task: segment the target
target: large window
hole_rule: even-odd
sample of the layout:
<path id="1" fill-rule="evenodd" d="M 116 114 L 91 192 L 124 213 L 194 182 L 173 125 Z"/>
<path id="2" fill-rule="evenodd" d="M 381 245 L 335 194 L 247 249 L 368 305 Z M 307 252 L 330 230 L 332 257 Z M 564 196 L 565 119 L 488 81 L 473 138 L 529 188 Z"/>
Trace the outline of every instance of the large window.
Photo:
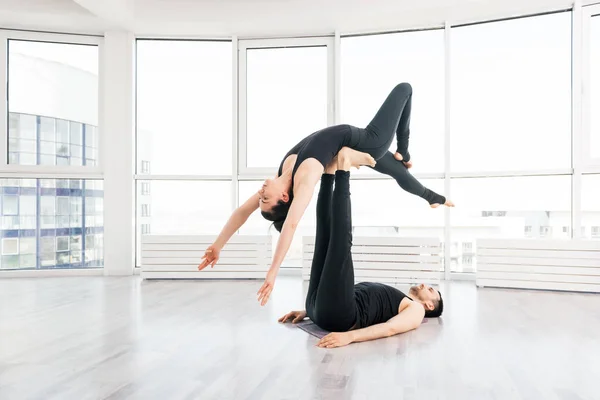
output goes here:
<path id="1" fill-rule="evenodd" d="M 570 168 L 571 163 L 571 14 L 566 12 L 548 15 L 452 28 L 451 70 L 451 170 L 463 172 L 478 171 L 501 171 Z"/>
<path id="2" fill-rule="evenodd" d="M 476 268 L 476 240 L 482 238 L 542 238 L 569 239 L 571 222 L 571 176 L 545 176 L 540 177 L 475 178 L 467 179 L 453 179 L 451 188 L 453 199 L 457 206 L 451 213 L 451 270 L 461 272 L 474 272 Z"/>
<path id="3" fill-rule="evenodd" d="M 591 239 L 600 239 L 600 202 L 597 200 L 600 199 L 600 175 L 584 175 L 582 178 L 582 221 L 581 225 L 582 233 L 582 238 Z"/>
<path id="4" fill-rule="evenodd" d="M 154 40 L 137 40 L 137 151 L 138 173 L 149 173 L 151 165 L 152 174 L 169 175 L 219 175 L 232 173 L 232 48 L 230 42 Z"/>
<path id="5" fill-rule="evenodd" d="M 24 165 L 93 166 L 97 164 L 98 139 L 96 133 L 98 117 L 98 47 L 89 45 L 53 43 L 17 40 L 9 40 L 9 60 L 8 64 L 9 86 L 8 96 L 9 112 L 8 125 L 9 129 L 8 152 L 8 163 Z"/>
<path id="6" fill-rule="evenodd" d="M 0 188 L 2 195 L 2 221 L 0 229 L 0 235 L 2 239 L 2 256 L 0 260 L 0 269 L 31 269 L 103 267 L 103 182 L 99 180 L 53 179 L 0 179 Z"/>
<path id="7" fill-rule="evenodd" d="M 410 143 L 409 150 L 414 161 L 414 172 L 442 172 L 444 168 L 444 102 L 445 98 L 444 77 L 444 30 L 427 31 L 341 38 L 341 122 L 364 128 L 370 121 L 394 86 L 402 82 L 409 82 L 413 88 Z M 390 151 L 396 151 L 395 138 Z"/>
<path id="8" fill-rule="evenodd" d="M 246 61 L 245 90 L 246 111 L 245 115 L 246 137 L 246 164 L 241 167 L 256 168 L 277 168 L 285 154 L 299 141 L 310 134 L 327 126 L 328 120 L 328 48 L 324 45 L 315 47 L 268 48 L 244 48 Z"/>

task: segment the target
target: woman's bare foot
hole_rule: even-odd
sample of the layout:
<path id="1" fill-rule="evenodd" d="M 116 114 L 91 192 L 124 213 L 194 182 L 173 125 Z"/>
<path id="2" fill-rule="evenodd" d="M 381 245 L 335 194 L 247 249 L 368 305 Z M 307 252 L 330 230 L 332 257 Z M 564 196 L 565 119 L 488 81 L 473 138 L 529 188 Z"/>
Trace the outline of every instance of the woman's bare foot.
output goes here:
<path id="1" fill-rule="evenodd" d="M 338 169 L 349 170 L 350 167 L 354 167 L 358 168 L 363 165 L 374 167 L 376 163 L 375 159 L 367 153 L 360 152 L 355 150 L 348 147 L 343 147 L 338 154 Z"/>
<path id="2" fill-rule="evenodd" d="M 334 175 L 338 168 L 338 156 L 336 155 L 332 160 L 326 167 L 324 173 Z"/>
<path id="3" fill-rule="evenodd" d="M 448 200 L 446 200 L 446 202 L 444 204 L 445 206 L 450 207 L 455 207 L 454 203 L 452 201 Z M 440 206 L 440 204 L 439 203 L 435 203 L 430 205 L 431 208 L 436 208 Z"/>

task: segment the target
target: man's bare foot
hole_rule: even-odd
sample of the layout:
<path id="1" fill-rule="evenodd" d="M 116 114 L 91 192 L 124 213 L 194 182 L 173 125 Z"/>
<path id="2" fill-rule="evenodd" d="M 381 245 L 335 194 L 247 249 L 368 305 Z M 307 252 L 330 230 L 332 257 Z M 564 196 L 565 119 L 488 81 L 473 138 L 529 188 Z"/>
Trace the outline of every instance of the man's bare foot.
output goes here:
<path id="1" fill-rule="evenodd" d="M 332 160 L 326 167 L 324 173 L 334 175 L 338 168 L 338 156 L 336 155 Z"/>
<path id="2" fill-rule="evenodd" d="M 445 206 L 450 207 L 455 207 L 454 203 L 452 201 L 448 200 L 446 200 L 446 202 L 444 204 Z M 440 204 L 439 203 L 435 203 L 430 205 L 431 208 L 436 208 L 440 206 Z"/>
<path id="3" fill-rule="evenodd" d="M 405 161 L 404 162 L 403 157 L 400 153 L 396 152 L 394 155 L 394 158 L 399 161 L 403 162 L 405 166 L 409 169 L 413 166 L 412 161 Z"/>
<path id="4" fill-rule="evenodd" d="M 350 167 L 354 167 L 358 168 L 363 165 L 374 167 L 376 163 L 375 159 L 367 153 L 360 152 L 355 150 L 348 147 L 343 147 L 338 154 L 338 169 L 349 170 Z"/>

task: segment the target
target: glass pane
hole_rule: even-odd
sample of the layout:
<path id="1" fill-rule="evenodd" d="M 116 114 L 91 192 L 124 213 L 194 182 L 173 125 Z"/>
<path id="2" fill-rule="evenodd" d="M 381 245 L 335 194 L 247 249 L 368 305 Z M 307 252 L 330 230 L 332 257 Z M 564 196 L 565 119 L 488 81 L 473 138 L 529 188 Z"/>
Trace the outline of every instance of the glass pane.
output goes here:
<path id="1" fill-rule="evenodd" d="M 5 195 L 3 196 L 2 207 L 2 211 L 3 215 L 18 215 L 18 206 L 19 200 L 18 196 L 12 195 Z"/>
<path id="2" fill-rule="evenodd" d="M 10 256 L 2 256 L 1 268 L 4 269 L 15 269 L 20 268 L 20 260 L 18 255 L 14 255 Z"/>
<path id="3" fill-rule="evenodd" d="M 414 162 L 414 172 L 444 172 L 444 89 L 444 30 L 429 31 L 342 38 L 341 53 L 341 119 L 343 123 L 364 127 L 369 123 L 393 87 L 402 82 L 409 82 L 413 88 L 412 108 L 410 125 L 411 131 L 409 151 Z M 397 147 L 395 138 L 390 151 L 395 151 Z M 370 170 L 362 169 L 358 173 Z"/>
<path id="4" fill-rule="evenodd" d="M 327 47 L 249 49 L 247 53 L 247 166 L 277 168 L 285 154 L 299 141 L 310 134 L 327 126 L 328 77 L 328 56 Z"/>
<path id="5" fill-rule="evenodd" d="M 137 160 L 151 160 L 153 174 L 230 174 L 232 161 L 232 46 L 230 42 L 137 40 Z M 138 171 L 142 170 L 139 163 Z"/>
<path id="6" fill-rule="evenodd" d="M 34 237 L 29 237 L 25 238 L 20 238 L 20 243 L 19 250 L 20 254 L 36 254 L 36 238 Z"/>
<path id="7" fill-rule="evenodd" d="M 53 118 L 44 117 L 40 117 L 40 140 L 44 141 L 55 142 L 56 138 L 56 130 L 55 126 L 57 121 Z"/>
<path id="8" fill-rule="evenodd" d="M 70 201 L 69 197 L 62 197 L 62 196 L 56 198 L 57 202 L 56 201 L 57 207 L 57 215 L 69 215 L 70 213 Z"/>
<path id="9" fill-rule="evenodd" d="M 36 215 L 36 200 L 37 200 L 36 196 L 27 196 L 21 195 L 20 197 L 19 214 L 22 216 L 27 216 Z"/>
<path id="10" fill-rule="evenodd" d="M 9 86 L 9 136 L 29 139 L 33 141 L 40 140 L 57 143 L 82 145 L 82 123 L 97 125 L 98 113 L 98 46 L 14 40 L 9 40 L 8 68 Z M 57 162 L 49 157 L 38 157 L 35 147 L 28 156 L 24 154 L 23 143 L 19 143 L 18 149 L 9 143 L 10 162 L 27 165 L 69 165 L 69 163 Z M 97 149 L 97 142 L 87 144 Z M 46 151 L 45 154 L 54 154 Z"/>
<path id="11" fill-rule="evenodd" d="M 56 141 L 59 143 L 68 144 L 69 142 L 70 137 L 69 130 L 69 122 L 61 119 L 60 119 L 56 121 L 57 136 Z"/>
<path id="12" fill-rule="evenodd" d="M 592 158 L 600 158 L 600 16 L 598 15 L 591 18 L 590 25 L 590 70 L 591 86 L 590 90 L 591 100 L 590 110 L 591 144 L 590 149 Z"/>
<path id="13" fill-rule="evenodd" d="M 538 238 L 569 239 L 571 222 L 571 176 L 546 176 L 540 177 L 477 178 L 471 179 L 453 179 L 451 189 L 456 206 L 451 213 L 451 243 L 452 271 L 465 272 L 474 272 L 476 268 L 476 240 L 482 238 Z M 562 228 L 567 227 L 567 232 Z"/>
<path id="14" fill-rule="evenodd" d="M 28 254 L 26 255 L 21 255 L 20 258 L 20 268 L 27 269 L 32 268 L 36 268 L 36 255 L 34 254 Z"/>
<path id="15" fill-rule="evenodd" d="M 588 239 L 600 239 L 600 203 L 598 200 L 600 197 L 600 175 L 583 175 L 582 180 L 582 220 L 581 224 L 582 230 L 582 237 Z"/>
<path id="16" fill-rule="evenodd" d="M 0 230 L 0 237 L 18 242 L 15 254 L 17 260 L 12 262 L 16 268 L 50 268 L 58 265 L 62 268 L 103 267 L 102 240 L 95 240 L 90 243 L 84 243 L 84 237 L 101 237 L 103 233 L 103 218 L 102 209 L 103 185 L 102 181 L 74 179 L 56 179 L 0 179 L 0 191 L 15 193 L 15 195 L 3 195 L 3 211 L 15 214 L 2 216 Z M 70 188 L 70 196 L 56 196 L 56 191 Z M 93 225 L 88 225 L 86 215 L 92 215 Z M 66 252 L 66 255 L 57 258 L 56 253 Z M 92 204 L 92 213 L 87 206 L 88 202 Z M 4 263 L 0 268 L 7 268 Z M 9 250 L 15 249 L 13 244 Z M 87 255 L 88 250 L 92 256 Z M 39 265 L 36 264 L 39 257 Z M 39 212 L 40 216 L 35 215 Z"/>
<path id="17" fill-rule="evenodd" d="M 41 206 L 40 211 L 41 215 L 55 215 L 55 205 L 56 201 L 54 196 L 41 196 L 40 198 L 40 202 Z"/>
<path id="18" fill-rule="evenodd" d="M 14 138 L 30 139 L 35 140 L 36 138 L 37 120 L 35 115 L 25 114 L 17 114 L 9 118 L 9 124 L 13 124 L 15 125 L 9 128 L 9 137 Z"/>
<path id="19" fill-rule="evenodd" d="M 56 146 L 55 142 L 44 141 L 40 141 L 40 152 L 41 154 L 54 155 L 56 154 Z"/>
<path id="20" fill-rule="evenodd" d="M 82 124 L 80 123 L 70 121 L 70 143 L 73 145 L 77 145 L 81 146 L 82 144 Z"/>
<path id="21" fill-rule="evenodd" d="M 5 255 L 12 255 L 19 254 L 19 242 L 18 238 L 3 238 L 2 241 L 2 254 Z"/>
<path id="22" fill-rule="evenodd" d="M 473 25 L 452 29 L 451 136 L 451 167 L 453 171 L 480 171 L 525 170 L 552 168 L 570 168 L 571 161 L 571 12 Z"/>
<path id="23" fill-rule="evenodd" d="M 57 252 L 69 251 L 69 237 L 57 237 L 56 240 L 56 246 Z"/>

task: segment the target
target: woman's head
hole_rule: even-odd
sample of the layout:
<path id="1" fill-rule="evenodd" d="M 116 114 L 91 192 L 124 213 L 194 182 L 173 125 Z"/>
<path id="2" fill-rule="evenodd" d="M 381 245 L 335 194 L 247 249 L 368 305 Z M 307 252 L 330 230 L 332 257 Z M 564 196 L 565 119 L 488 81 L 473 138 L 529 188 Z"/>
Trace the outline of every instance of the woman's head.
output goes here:
<path id="1" fill-rule="evenodd" d="M 262 216 L 266 219 L 273 222 L 274 226 L 280 233 L 289 210 L 293 197 L 290 189 L 277 180 L 267 179 L 258 193 L 260 197 L 259 204 Z"/>

